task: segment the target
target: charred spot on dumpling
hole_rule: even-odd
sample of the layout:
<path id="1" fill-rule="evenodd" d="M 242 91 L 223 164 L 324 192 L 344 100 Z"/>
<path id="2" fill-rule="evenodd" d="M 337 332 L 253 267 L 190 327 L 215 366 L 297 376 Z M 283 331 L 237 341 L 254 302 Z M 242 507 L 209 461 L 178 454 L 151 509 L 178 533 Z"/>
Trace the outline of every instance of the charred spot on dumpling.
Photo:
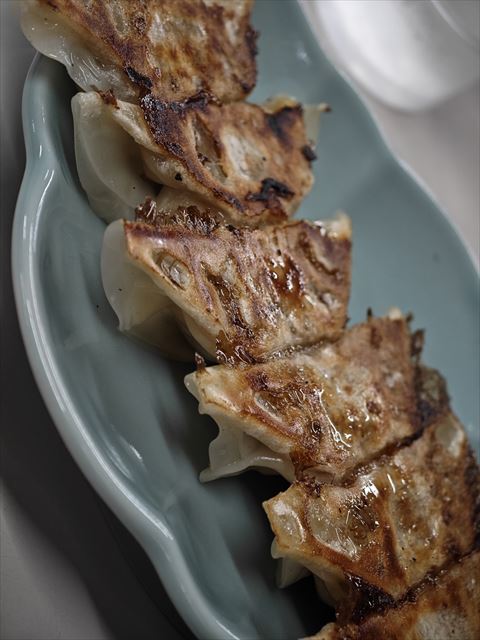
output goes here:
<path id="1" fill-rule="evenodd" d="M 185 107 L 182 103 L 168 102 L 159 99 L 150 93 L 141 98 L 140 103 L 145 119 L 149 126 L 149 130 L 156 143 L 164 147 L 173 155 L 181 158 L 184 154 L 183 147 L 184 135 L 182 135 L 181 122 L 184 112 Z"/>
<path id="2" fill-rule="evenodd" d="M 259 192 L 249 192 L 246 196 L 246 201 L 261 203 L 272 215 L 280 217 L 286 217 L 286 212 L 281 200 L 291 200 L 296 193 L 290 187 L 283 183 L 269 177 L 262 180 Z"/>
<path id="3" fill-rule="evenodd" d="M 372 585 L 358 576 L 349 574 L 346 576 L 350 588 L 351 600 L 347 606 L 342 607 L 341 615 L 342 619 L 347 619 L 354 623 L 360 623 L 365 617 L 374 613 L 380 613 L 395 605 L 395 599 L 383 590 Z"/>
<path id="4" fill-rule="evenodd" d="M 303 116 L 303 110 L 301 105 L 297 105 L 293 107 L 289 106 L 285 107 L 267 116 L 267 125 L 271 128 L 275 135 L 282 143 L 285 147 L 289 147 L 293 141 L 290 133 L 299 116 Z"/>
<path id="5" fill-rule="evenodd" d="M 317 156 L 314 150 L 311 145 L 307 144 L 308 145 L 304 145 L 301 149 L 302 153 L 306 159 L 310 162 L 316 161 L 317 157 Z"/>
<path id="6" fill-rule="evenodd" d="M 222 161 L 222 144 L 220 139 L 213 133 L 209 130 L 199 114 L 197 114 L 193 126 L 196 153 L 201 163 L 219 182 L 224 183 L 227 176 L 223 168 Z"/>
<path id="7" fill-rule="evenodd" d="M 246 30 L 245 37 L 246 42 L 251 55 L 252 56 L 256 56 L 258 52 L 257 41 L 259 34 L 254 28 L 249 25 Z"/>
<path id="8" fill-rule="evenodd" d="M 439 372 L 420 364 L 416 369 L 415 381 L 417 398 L 417 406 L 418 418 L 422 426 L 426 427 L 448 410 L 449 404 L 449 398 L 446 383 L 443 377 Z"/>
<path id="9" fill-rule="evenodd" d="M 167 102 L 150 93 L 141 98 L 139 108 L 119 102 L 120 109 L 111 111 L 111 117 L 141 145 L 145 171 L 149 179 L 192 195 L 236 226 L 259 226 L 266 222 L 273 222 L 291 215 L 313 183 L 312 168 L 299 149 L 306 140 L 306 127 L 300 108 L 281 106 L 293 104 L 291 99 L 277 98 L 275 103 L 263 107 L 246 103 L 220 104 L 205 90 L 187 100 Z M 277 123 L 273 128 L 267 124 L 268 119 Z"/>
<path id="10" fill-rule="evenodd" d="M 130 66 L 125 67 L 125 72 L 130 80 L 144 90 L 150 91 L 152 87 L 152 81 L 146 76 L 140 73 Z"/>
<path id="11" fill-rule="evenodd" d="M 287 199 L 291 198 L 296 194 L 287 185 L 273 178 L 269 177 L 262 180 L 261 185 L 261 189 L 255 193 L 248 193 L 245 199 L 252 201 L 262 201 L 269 202 L 274 197 L 286 198 Z"/>

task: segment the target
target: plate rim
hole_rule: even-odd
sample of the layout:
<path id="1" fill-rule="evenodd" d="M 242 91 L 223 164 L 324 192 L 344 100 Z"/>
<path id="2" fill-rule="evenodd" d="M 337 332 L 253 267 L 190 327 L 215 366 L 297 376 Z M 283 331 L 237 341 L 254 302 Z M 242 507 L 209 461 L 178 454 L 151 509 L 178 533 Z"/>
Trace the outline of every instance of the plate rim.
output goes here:
<path id="1" fill-rule="evenodd" d="M 214 613 L 191 575 L 181 551 L 166 522 L 157 517 L 143 500 L 118 479 L 96 447 L 70 399 L 45 340 L 41 314 L 36 312 L 35 275 L 32 250 L 36 239 L 35 217 L 42 205 L 44 193 L 59 170 L 56 156 L 43 150 L 35 153 L 38 136 L 48 149 L 48 140 L 40 126 L 36 132 L 37 119 L 31 108 L 35 83 L 41 80 L 37 72 L 42 65 L 59 64 L 37 53 L 29 69 L 25 82 L 22 99 L 22 119 L 26 152 L 26 165 L 15 209 L 12 231 L 12 277 L 15 303 L 21 333 L 31 370 L 53 423 L 70 453 L 91 485 L 141 545 L 152 563 L 174 605 L 186 623 L 197 637 L 240 640 Z M 28 200 L 36 203 L 35 212 L 28 206 Z M 51 171 L 46 187 L 44 181 Z M 45 165 L 45 156 L 50 160 Z M 44 179 L 38 180 L 40 173 Z"/>

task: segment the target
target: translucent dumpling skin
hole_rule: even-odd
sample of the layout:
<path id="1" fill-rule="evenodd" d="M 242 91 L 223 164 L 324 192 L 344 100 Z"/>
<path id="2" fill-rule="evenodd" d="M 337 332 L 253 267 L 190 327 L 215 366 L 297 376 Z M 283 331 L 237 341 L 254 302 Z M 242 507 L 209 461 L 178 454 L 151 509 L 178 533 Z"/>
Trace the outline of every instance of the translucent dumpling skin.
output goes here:
<path id="1" fill-rule="evenodd" d="M 193 350 L 186 340 L 180 328 L 181 321 L 175 308 L 167 296 L 162 294 L 151 279 L 129 259 L 126 249 L 124 232 L 122 220 L 118 220 L 107 227 L 104 236 L 101 259 L 101 271 L 103 287 L 107 298 L 118 318 L 118 328 L 122 331 L 160 348 L 167 356 L 182 360 L 193 360 Z"/>
<path id="2" fill-rule="evenodd" d="M 147 197 L 154 197 L 160 188 L 144 177 L 143 164 L 140 149 L 131 137 L 111 118 L 108 106 L 97 92 L 75 94 L 72 100 L 76 161 L 79 178 L 93 211 L 108 223 L 121 218 L 133 219 L 135 207 Z"/>
<path id="3" fill-rule="evenodd" d="M 22 28 L 26 37 L 39 52 L 63 64 L 72 80 L 83 90 L 114 91 L 117 96 L 125 100 L 135 100 L 138 94 L 136 87 L 131 83 L 123 70 L 92 36 L 80 29 L 75 29 L 66 10 L 61 12 L 55 9 L 55 2 L 49 3 L 45 0 L 30 0 L 23 3 Z"/>

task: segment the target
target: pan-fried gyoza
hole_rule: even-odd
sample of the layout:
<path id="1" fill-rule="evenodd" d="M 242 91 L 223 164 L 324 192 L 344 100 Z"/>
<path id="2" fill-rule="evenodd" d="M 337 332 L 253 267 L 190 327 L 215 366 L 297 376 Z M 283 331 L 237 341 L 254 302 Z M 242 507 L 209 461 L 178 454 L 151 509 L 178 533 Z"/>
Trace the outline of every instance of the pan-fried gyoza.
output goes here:
<path id="1" fill-rule="evenodd" d="M 256 84 L 256 34 L 249 23 L 253 0 L 148 0 L 110 0 L 31 0 L 26 3 L 22 24 L 25 35 L 40 52 L 63 63 L 72 79 L 84 90 L 112 90 L 117 98 L 134 102 L 147 92 L 167 101 L 183 101 L 203 91 L 224 102 L 243 100 Z"/>
<path id="2" fill-rule="evenodd" d="M 478 543 L 480 520 L 480 472 L 461 425 L 450 411 L 443 414 L 425 429 L 422 435 L 411 444 L 400 448 L 392 454 L 383 456 L 360 469 L 347 482 L 337 485 L 321 484 L 312 479 L 294 484 L 286 491 L 263 504 L 275 536 L 272 552 L 276 557 L 288 559 L 305 567 L 318 577 L 319 591 L 325 599 L 338 607 L 343 620 L 355 619 L 366 611 L 384 607 L 400 599 L 428 574 L 472 551 Z"/>
<path id="3" fill-rule="evenodd" d="M 210 445 L 210 466 L 200 477 L 205 480 L 239 473 L 249 467 L 273 469 L 290 481 L 300 477 L 305 470 L 326 481 L 338 480 L 350 469 L 378 455 L 388 446 L 409 437 L 423 426 L 420 405 L 429 398 L 430 413 L 439 413 L 446 404 L 446 392 L 438 375 L 417 366 L 418 354 L 413 346 L 418 336 L 411 336 L 407 320 L 394 310 L 391 317 L 373 318 L 346 331 L 336 343 L 319 345 L 261 364 L 233 368 L 223 365 L 201 369 L 185 378 L 187 387 L 199 401 L 199 410 L 212 416 L 219 425 L 219 435 Z"/>
<path id="4" fill-rule="evenodd" d="M 263 504 L 274 533 L 272 555 L 279 559 L 280 579 L 284 586 L 312 572 L 320 597 L 336 607 L 337 620 L 316 635 L 315 640 L 477 640 L 480 636 L 480 472 L 461 425 L 452 412 L 442 376 L 420 363 L 422 336 L 398 310 L 346 329 L 351 267 L 351 227 L 345 214 L 326 222 L 289 221 L 314 182 L 311 168 L 322 106 L 304 107 L 292 98 L 279 96 L 259 105 L 242 102 L 256 84 L 256 33 L 249 23 L 253 0 L 27 0 L 22 22 L 25 34 L 39 51 L 61 62 L 82 91 L 72 99 L 77 170 L 92 209 L 109 224 L 102 246 L 101 273 L 106 296 L 118 317 L 120 330 L 156 345 L 168 356 L 197 362 L 197 371 L 185 377 L 186 388 L 198 399 L 200 412 L 210 414 L 219 426 L 219 436 L 209 445 L 210 466 L 200 477 L 208 480 L 254 468 L 281 473 L 291 486 Z M 203 356 L 220 364 L 207 368 Z"/>
<path id="5" fill-rule="evenodd" d="M 480 636 L 480 551 L 477 550 L 435 575 L 430 575 L 404 599 L 378 614 L 369 615 L 357 624 L 352 623 L 344 625 L 331 623 L 309 640 L 391 640 L 395 639 L 410 640 L 477 640 Z"/>
<path id="6" fill-rule="evenodd" d="M 102 277 L 106 294 L 120 321 L 120 328 L 168 349 L 173 345 L 163 334 L 166 324 L 179 326 L 198 349 L 207 356 L 227 363 L 260 361 L 287 348 L 339 337 L 345 324 L 350 281 L 350 224 L 345 215 L 326 223 L 297 221 L 255 230 L 235 228 L 223 225 L 194 208 L 180 210 L 168 217 L 161 215 L 156 223 L 115 221 L 106 230 L 102 254 Z M 143 220 L 149 219 L 143 207 Z"/>
<path id="7" fill-rule="evenodd" d="M 223 105 L 210 102 L 204 96 L 184 103 L 161 101 L 150 95 L 140 100 L 140 106 L 115 99 L 112 94 L 78 93 L 72 100 L 75 131 L 76 157 L 80 180 L 96 213 L 109 222 L 119 217 L 130 218 L 136 205 L 146 196 L 155 194 L 158 209 L 172 212 L 179 206 L 197 205 L 201 208 L 207 207 L 220 218 L 237 226 L 254 225 L 270 221 L 278 222 L 292 214 L 311 187 L 313 179 L 310 163 L 314 157 L 311 145 L 318 133 L 318 119 L 322 106 L 303 108 L 291 98 L 279 97 L 260 106 L 244 103 Z"/>

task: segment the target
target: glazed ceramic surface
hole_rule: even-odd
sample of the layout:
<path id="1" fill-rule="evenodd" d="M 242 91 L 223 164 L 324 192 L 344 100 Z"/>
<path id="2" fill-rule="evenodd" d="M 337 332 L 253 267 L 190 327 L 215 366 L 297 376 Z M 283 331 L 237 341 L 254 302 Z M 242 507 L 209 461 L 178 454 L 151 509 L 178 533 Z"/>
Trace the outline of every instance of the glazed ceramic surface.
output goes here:
<path id="1" fill-rule="evenodd" d="M 164 360 L 157 352 L 118 333 L 116 319 L 104 297 L 100 280 L 99 259 L 104 224 L 92 214 L 76 176 L 70 102 L 75 90 L 62 66 L 39 56 L 30 71 L 24 90 L 23 114 L 28 163 L 16 210 L 13 238 L 14 283 L 20 323 L 35 377 L 60 434 L 90 482 L 145 548 L 181 615 L 198 637 L 293 639 L 318 630 L 333 614 L 317 602 L 309 579 L 281 592 L 275 585 L 275 563 L 270 557 L 271 534 L 260 502 L 285 487 L 282 481 L 252 472 L 206 485 L 199 484 L 198 474 L 207 464 L 207 446 L 217 431 L 210 419 L 198 416 L 196 403 L 183 387 L 183 376 L 193 368 Z M 478 277 L 466 251 L 444 215 L 392 157 L 359 99 L 325 60 L 296 3 L 260 1 L 255 9 L 254 24 L 260 30 L 259 83 L 252 99 L 258 101 L 276 93 L 288 93 L 307 103 L 327 101 L 334 109 L 323 117 L 315 171 L 317 184 L 297 215 L 313 219 L 328 217 L 340 208 L 352 217 L 354 245 L 351 322 L 362 321 L 369 306 L 379 315 L 393 305 L 415 314 L 414 326 L 427 329 L 425 361 L 446 374 L 454 407 L 478 451 L 479 399 L 479 300 Z"/>

